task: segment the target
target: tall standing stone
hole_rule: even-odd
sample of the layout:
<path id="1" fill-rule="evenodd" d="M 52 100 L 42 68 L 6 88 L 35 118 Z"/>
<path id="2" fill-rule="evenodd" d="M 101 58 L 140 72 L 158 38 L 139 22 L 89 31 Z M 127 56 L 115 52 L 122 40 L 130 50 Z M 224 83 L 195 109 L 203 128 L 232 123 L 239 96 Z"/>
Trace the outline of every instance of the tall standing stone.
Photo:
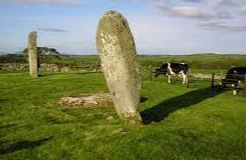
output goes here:
<path id="1" fill-rule="evenodd" d="M 38 77 L 39 75 L 38 67 L 38 63 L 37 46 L 37 33 L 36 31 L 29 33 L 28 42 L 28 53 L 29 67 L 30 75 L 33 77 Z"/>
<path id="2" fill-rule="evenodd" d="M 142 83 L 138 64 L 135 43 L 132 35 L 127 21 L 120 13 L 113 11 L 108 11 L 102 18 L 99 23 L 96 42 L 97 42 L 97 48 L 101 61 L 102 69 L 106 79 L 109 90 L 113 96 L 113 100 L 117 113 L 122 119 L 126 119 L 132 123 L 137 123 L 141 122 L 141 118 L 139 113 L 137 111 L 137 107 L 139 103 L 140 99 L 141 83 Z"/>

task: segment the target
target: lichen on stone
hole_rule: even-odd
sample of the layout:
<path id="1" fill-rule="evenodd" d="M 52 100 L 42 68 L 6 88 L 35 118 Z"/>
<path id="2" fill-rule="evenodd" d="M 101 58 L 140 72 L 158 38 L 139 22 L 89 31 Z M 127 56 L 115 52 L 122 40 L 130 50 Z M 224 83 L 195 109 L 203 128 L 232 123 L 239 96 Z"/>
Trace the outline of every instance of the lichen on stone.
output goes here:
<path id="1" fill-rule="evenodd" d="M 137 107 L 139 102 L 141 86 L 142 82 L 137 59 L 137 54 L 134 39 L 130 30 L 127 20 L 119 13 L 115 11 L 109 11 L 102 17 L 99 23 L 97 33 L 97 40 L 96 38 L 98 52 L 101 60 L 102 69 L 106 79 L 108 87 L 110 91 L 113 96 L 114 105 L 118 114 L 122 118 L 137 117 L 136 120 L 140 119 L 137 111 Z"/>

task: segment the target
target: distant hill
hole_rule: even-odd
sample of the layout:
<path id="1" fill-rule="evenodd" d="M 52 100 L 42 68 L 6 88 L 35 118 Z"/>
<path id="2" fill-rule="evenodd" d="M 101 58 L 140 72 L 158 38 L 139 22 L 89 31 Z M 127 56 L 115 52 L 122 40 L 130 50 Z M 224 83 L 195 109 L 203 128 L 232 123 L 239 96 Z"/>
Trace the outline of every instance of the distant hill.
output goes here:
<path id="1" fill-rule="evenodd" d="M 5 52 L 0 51 L 0 55 L 3 55 L 7 53 Z"/>
<path id="2" fill-rule="evenodd" d="M 142 55 L 138 56 L 140 65 L 145 68 L 152 66 L 153 68 L 160 67 L 164 63 L 170 62 L 185 63 L 189 64 L 190 68 L 195 69 L 210 69 L 217 70 L 221 69 L 224 70 L 228 69 L 232 67 L 241 66 L 245 66 L 246 59 L 246 55 L 226 54 L 194 54 L 192 55 Z M 47 48 L 40 48 L 39 51 L 40 55 L 39 57 L 40 63 L 51 64 L 55 64 L 63 66 L 69 66 L 75 68 L 83 68 L 97 64 L 101 61 L 98 55 L 63 55 L 59 54 L 56 50 Z M 0 63 L 27 63 L 27 54 L 7 54 L 5 55 L 0 55 Z"/>

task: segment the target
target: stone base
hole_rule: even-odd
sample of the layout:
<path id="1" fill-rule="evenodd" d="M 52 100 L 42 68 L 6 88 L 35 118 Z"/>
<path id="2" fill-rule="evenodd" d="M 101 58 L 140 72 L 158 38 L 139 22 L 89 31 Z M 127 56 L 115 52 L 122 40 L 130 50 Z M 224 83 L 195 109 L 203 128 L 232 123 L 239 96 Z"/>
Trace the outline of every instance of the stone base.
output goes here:
<path id="1" fill-rule="evenodd" d="M 128 124 L 134 124 L 132 125 L 137 124 L 142 124 L 142 119 L 139 113 L 137 111 L 136 113 L 122 114 L 119 115 L 122 120 L 123 120 Z"/>

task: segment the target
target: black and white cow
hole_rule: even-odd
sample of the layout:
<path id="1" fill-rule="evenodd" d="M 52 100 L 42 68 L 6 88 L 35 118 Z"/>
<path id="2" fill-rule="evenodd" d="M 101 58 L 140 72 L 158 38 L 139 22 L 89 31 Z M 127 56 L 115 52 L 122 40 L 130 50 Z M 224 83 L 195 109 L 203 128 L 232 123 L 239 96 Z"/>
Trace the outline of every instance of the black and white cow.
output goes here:
<path id="1" fill-rule="evenodd" d="M 234 87 L 236 87 L 240 82 L 244 81 L 244 75 L 246 75 L 246 67 L 234 67 L 236 68 L 232 68 L 228 70 L 226 75 L 224 79 L 222 79 L 222 85 L 227 86 L 225 85 L 229 85 L 228 84 Z"/>
<path id="2" fill-rule="evenodd" d="M 180 73 L 182 74 L 183 78 L 183 84 L 188 83 L 188 68 L 189 68 L 187 64 L 183 63 L 166 63 L 164 64 L 160 67 L 161 68 L 156 69 L 154 73 L 155 73 L 155 77 L 159 77 L 158 76 L 163 74 L 164 75 L 168 76 L 168 83 L 171 83 L 171 75 L 176 75 Z"/>

